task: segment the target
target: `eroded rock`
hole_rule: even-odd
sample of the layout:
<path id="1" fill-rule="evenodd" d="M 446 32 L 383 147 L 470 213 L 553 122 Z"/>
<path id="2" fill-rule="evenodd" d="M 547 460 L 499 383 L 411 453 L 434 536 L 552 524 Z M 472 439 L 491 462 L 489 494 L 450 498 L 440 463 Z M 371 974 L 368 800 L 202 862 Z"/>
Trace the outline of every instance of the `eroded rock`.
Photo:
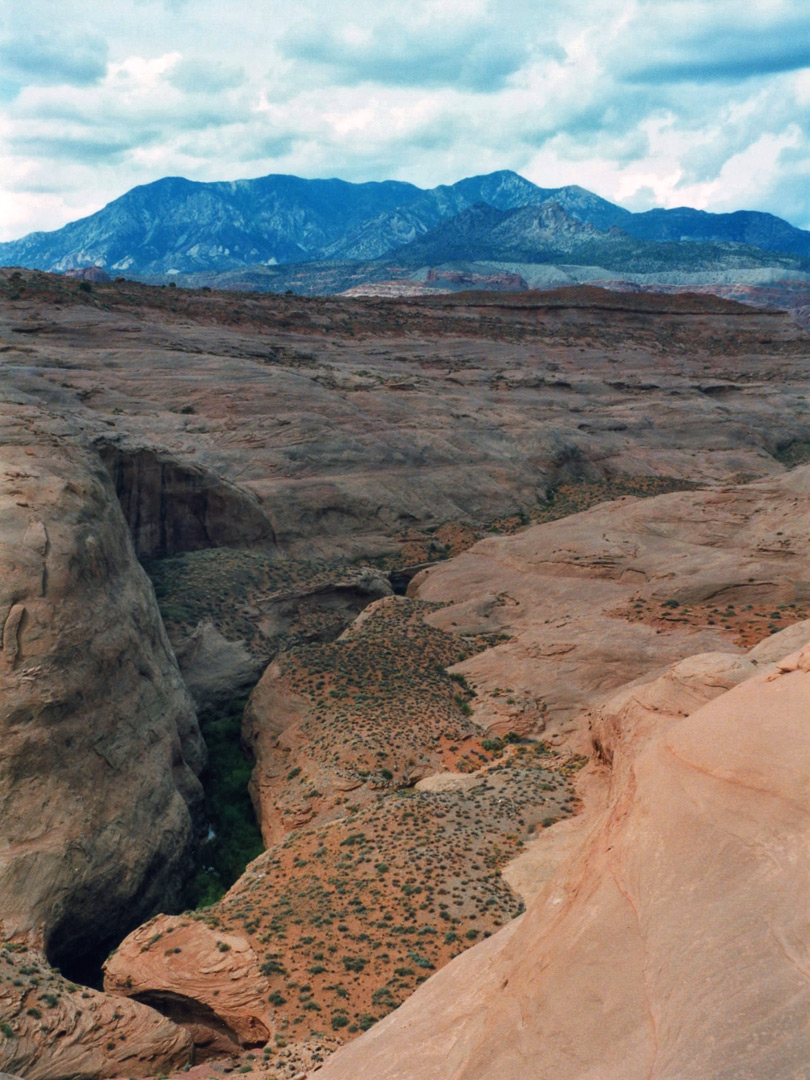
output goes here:
<path id="1" fill-rule="evenodd" d="M 601 720 L 616 733 L 606 808 L 583 818 L 579 838 L 523 917 L 434 976 L 396 1012 L 329 1060 L 319 1076 L 331 1080 L 374 1074 L 378 1080 L 482 1080 L 497 1074 L 520 1080 L 547 1074 L 570 1080 L 661 1080 L 692 1076 L 763 1076 L 791 1080 L 804 1074 L 810 1050 L 810 983 L 802 957 L 810 931 L 810 894 L 806 848 L 810 794 L 810 742 L 807 731 L 810 686 L 806 651 L 747 679 L 682 717 L 674 714 L 739 676 L 736 658 L 699 661 L 708 684 L 701 694 L 696 666 L 648 686 L 648 704 L 625 696 L 600 708 Z M 632 724 L 618 722 L 629 707 L 635 715 Z"/>
<path id="2" fill-rule="evenodd" d="M 94 1080 L 110 1076 L 147 1077 L 191 1064 L 192 1042 L 190 1034 L 153 1010 L 127 998 L 115 997 L 70 983 L 51 968 L 41 951 L 7 945 L 0 950 L 0 1067 L 20 1073 L 28 1080 L 60 1080 L 66 1076 L 76 1080 Z"/>
<path id="3" fill-rule="evenodd" d="M 169 453 L 147 446 L 128 447 L 101 441 L 98 450 L 110 473 L 132 536 L 136 552 L 141 557 L 167 556 L 177 552 L 234 544 L 274 543 L 275 539 L 272 527 L 255 497 L 251 493 L 197 465 L 177 461 Z"/>
<path id="4" fill-rule="evenodd" d="M 0 496 L 0 621 L 4 625 L 0 680 L 2 751 L 0 758 L 0 803 L 4 830 L 0 846 L 0 914 L 5 938 L 45 948 L 53 961 L 78 976 L 120 933 L 161 905 L 175 903 L 189 868 L 201 791 L 197 776 L 205 758 L 193 708 L 163 629 L 149 582 L 136 560 L 123 516 L 99 457 L 79 445 L 70 427 L 25 404 L 7 409 L 0 450 L 2 489 Z"/>
<path id="5" fill-rule="evenodd" d="M 247 938 L 239 933 L 217 929 L 198 918 L 161 916 L 134 931 L 106 962 L 104 985 L 108 992 L 128 995 L 153 1006 L 182 1025 L 193 1029 L 194 1042 L 206 1049 L 210 1044 L 221 1053 L 242 1046 L 261 1045 L 268 1041 L 274 1029 L 273 1010 L 268 1002 L 269 982 L 260 970 L 260 960 Z"/>
<path id="6" fill-rule="evenodd" d="M 458 634 L 502 634 L 510 640 L 462 661 L 456 668 L 476 685 L 475 720 L 492 730 L 509 731 L 518 719 L 535 716 L 534 734 L 575 740 L 582 732 L 574 721 L 583 708 L 616 687 L 695 653 L 710 651 L 738 651 L 802 615 L 808 601 L 807 567 L 810 560 L 810 468 L 801 467 L 780 478 L 716 490 L 680 492 L 643 500 L 624 498 L 551 523 L 534 526 L 513 537 L 493 537 L 415 577 L 408 592 L 416 598 L 445 605 L 427 618 L 432 624 Z"/>

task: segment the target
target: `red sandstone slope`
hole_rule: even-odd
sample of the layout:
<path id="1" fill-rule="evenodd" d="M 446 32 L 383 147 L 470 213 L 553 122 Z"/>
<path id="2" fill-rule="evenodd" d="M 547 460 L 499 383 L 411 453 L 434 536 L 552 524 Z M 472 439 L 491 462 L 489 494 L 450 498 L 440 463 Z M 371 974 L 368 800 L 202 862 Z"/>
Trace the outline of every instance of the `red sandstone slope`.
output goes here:
<path id="1" fill-rule="evenodd" d="M 797 1079 L 805 1076 L 810 1053 L 810 984 L 807 961 L 810 920 L 808 857 L 808 808 L 810 804 L 810 646 L 736 686 L 683 719 L 656 711 L 655 701 L 636 709 L 633 721 L 610 725 L 610 707 L 596 722 L 600 744 L 613 761 L 608 806 L 583 831 L 582 843 L 546 885 L 524 917 L 451 964 L 417 991 L 397 1012 L 331 1059 L 319 1075 L 322 1080 L 423 1080 L 486 1080 L 496 1075 L 521 1080 L 551 1075 L 560 1080 L 679 1080 L 685 1077 Z"/>

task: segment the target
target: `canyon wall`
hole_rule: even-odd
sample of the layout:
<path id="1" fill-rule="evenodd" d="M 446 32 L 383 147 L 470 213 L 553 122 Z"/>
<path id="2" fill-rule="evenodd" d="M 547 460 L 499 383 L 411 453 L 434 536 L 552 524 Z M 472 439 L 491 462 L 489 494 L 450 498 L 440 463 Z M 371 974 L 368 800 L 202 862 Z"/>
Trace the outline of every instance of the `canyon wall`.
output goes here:
<path id="1" fill-rule="evenodd" d="M 6 411 L 2 433 L 2 493 L 0 497 L 0 621 L 3 627 L 0 660 L 0 806 L 4 825 L 0 856 L 0 908 L 4 938 L 44 947 L 53 963 L 78 977 L 125 931 L 157 907 L 176 902 L 190 865 L 202 792 L 197 778 L 206 758 L 194 711 L 163 629 L 150 584 L 137 561 L 122 512 L 105 469 L 95 452 L 81 446 L 69 425 L 22 397 Z"/>

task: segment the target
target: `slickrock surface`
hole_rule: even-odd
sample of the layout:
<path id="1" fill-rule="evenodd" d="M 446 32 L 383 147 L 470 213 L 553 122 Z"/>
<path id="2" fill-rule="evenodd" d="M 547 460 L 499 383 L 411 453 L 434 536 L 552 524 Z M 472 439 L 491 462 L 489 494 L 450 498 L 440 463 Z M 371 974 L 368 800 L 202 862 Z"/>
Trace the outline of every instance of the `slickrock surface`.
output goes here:
<path id="1" fill-rule="evenodd" d="M 370 558 L 386 570 L 450 556 L 494 526 L 501 529 L 589 505 L 599 484 L 603 497 L 773 474 L 810 456 L 808 337 L 788 316 L 703 296 L 651 296 L 588 288 L 514 294 L 477 293 L 413 300 L 313 298 L 149 288 L 132 282 L 93 283 L 89 293 L 78 282 L 45 274 L 2 270 L 0 274 L 0 351 L 5 379 L 78 427 L 109 465 L 140 555 L 148 557 L 171 642 L 179 651 L 204 621 L 266 663 L 284 643 L 340 632 L 368 600 L 361 588 L 340 622 L 328 586 Z M 216 692 L 238 693 L 239 685 L 220 679 Z M 327 591 L 315 597 L 309 591 L 315 578 Z"/>
<path id="2" fill-rule="evenodd" d="M 194 840 L 192 821 L 202 791 L 196 776 L 205 759 L 194 712 L 161 623 L 149 582 L 136 560 L 125 523 L 108 476 L 97 456 L 78 446 L 71 426 L 24 399 L 6 406 L 0 451 L 0 621 L 3 627 L 0 660 L 0 806 L 3 825 L 0 846 L 0 916 L 4 938 L 45 947 L 52 960 L 74 966 L 163 903 L 171 902 L 182 886 Z"/>
<path id="3" fill-rule="evenodd" d="M 252 787 L 269 848 L 215 906 L 185 917 L 161 915 L 131 934 L 107 964 L 107 983 L 124 998 L 73 991 L 39 956 L 12 978 L 0 1023 L 0 1066 L 55 1080 L 65 1060 L 78 1076 L 136 1076 L 186 1065 L 190 1053 L 281 1077 L 320 1061 L 331 1045 L 370 1029 L 370 1055 L 349 1075 L 394 1075 L 413 1055 L 406 1036 L 384 1062 L 374 1048 L 400 1031 L 400 1019 L 381 1019 L 428 980 L 400 1015 L 418 1017 L 416 1076 L 536 1076 L 538 1023 L 554 1074 L 624 1061 L 657 1077 L 732 1076 L 735 1054 L 751 1075 L 789 1076 L 802 997 L 786 960 L 796 948 L 787 910 L 796 824 L 782 789 L 800 763 L 789 724 L 754 735 L 712 710 L 739 693 L 774 694 L 809 677 L 798 668 L 764 684 L 743 649 L 809 612 L 810 469 L 783 470 L 810 457 L 808 336 L 786 317 L 702 297 L 627 296 L 595 290 L 362 301 L 201 293 L 64 279 L 0 271 L 0 363 L 4 386 L 2 565 L 0 918 L 5 939 L 41 949 L 75 979 L 121 933 L 162 906 L 175 911 L 192 843 L 203 748 L 173 650 L 221 748 L 237 740 L 240 694 L 281 648 L 253 695 L 243 730 L 259 759 Z M 591 506 L 601 498 L 657 491 L 500 539 L 475 539 Z M 793 1026 L 781 1044 L 746 993 L 753 986 Z M 730 998 L 711 1059 L 704 1022 L 721 982 Z M 772 1046 L 776 1070 L 767 1073 L 739 1032 Z M 760 918 L 769 886 L 781 954 Z M 414 579 L 408 598 L 392 597 L 421 565 L 457 555 Z M 694 1061 L 674 1030 L 695 1031 Z M 648 1001 L 660 1028 L 658 1057 L 652 1042 Z M 136 553 L 154 582 L 166 633 Z M 706 746 L 688 724 L 705 716 Z M 454 1020 L 450 1051 L 441 1023 Z"/>
<path id="4" fill-rule="evenodd" d="M 207 1029 L 224 1038 L 231 1049 L 243 1045 L 262 1045 L 267 1042 L 273 1029 L 273 1010 L 267 999 L 271 986 L 260 970 L 260 960 L 243 935 L 214 929 L 202 922 L 185 916 L 159 916 L 137 929 L 105 963 L 105 989 L 113 993 L 132 995 L 157 1007 L 181 1023 Z M 181 977 L 172 979 L 172 972 L 179 972 Z"/>
<path id="5" fill-rule="evenodd" d="M 810 798 L 810 645 L 747 679 L 683 717 L 677 714 L 708 695 L 697 687 L 703 678 L 714 688 L 738 681 L 734 658 L 702 658 L 630 696 L 621 694 L 594 714 L 594 732 L 611 767 L 606 810 L 582 821 L 581 841 L 540 892 L 524 916 L 435 975 L 394 1014 L 333 1057 L 317 1075 L 325 1080 L 374 1076 L 376 1080 L 481 1080 L 497 1075 L 522 1080 L 548 1074 L 571 1080 L 673 1080 L 684 1077 L 761 1077 L 792 1080 L 805 1076 L 810 1052 L 810 986 L 805 953 L 810 929 L 810 886 L 807 851 Z"/>
<path id="6" fill-rule="evenodd" d="M 801 467 L 779 478 L 711 491 L 679 492 L 647 500 L 622 499 L 558 521 L 532 527 L 516 536 L 486 539 L 451 561 L 433 567 L 415 578 L 409 591 L 418 599 L 446 605 L 427 617 L 427 622 L 459 634 L 505 634 L 511 639 L 462 661 L 455 670 L 464 674 L 477 691 L 473 720 L 502 733 L 529 716 L 536 734 L 576 736 L 578 711 L 608 690 L 690 654 L 749 645 L 792 621 L 805 617 L 810 596 L 810 468 Z"/>
<path id="7" fill-rule="evenodd" d="M 299 648 L 272 663 L 255 689 L 245 714 L 243 732 L 257 759 L 251 788 L 266 843 L 274 843 L 296 826 L 339 818 L 395 788 L 447 769 L 477 767 L 488 757 L 481 737 L 513 733 L 567 740 L 575 750 L 588 751 L 587 733 L 575 719 L 583 708 L 608 690 L 698 651 L 740 649 L 807 614 L 810 591 L 810 468 L 802 467 L 780 478 L 717 491 L 682 492 L 645 500 L 624 499 L 507 537 L 484 540 L 460 556 L 420 573 L 411 584 L 412 599 L 389 598 L 370 606 L 336 642 Z"/>
<path id="8" fill-rule="evenodd" d="M 5 944 L 0 951 L 0 1067 L 19 1073 L 27 1080 L 92 1080 L 112 1076 L 147 1077 L 191 1064 L 193 1042 L 189 1033 L 154 1011 L 128 998 L 114 997 L 70 983 L 51 968 L 40 951 Z"/>
<path id="9" fill-rule="evenodd" d="M 590 809 L 535 846 L 495 877 L 540 824 L 551 824 L 578 806 L 570 789 L 556 793 L 556 774 L 571 775 L 586 759 L 571 756 L 572 749 L 616 768 L 614 744 L 648 732 L 651 717 L 681 717 L 751 676 L 775 651 L 806 641 L 807 623 L 796 622 L 779 647 L 769 638 L 747 655 L 739 642 L 801 617 L 807 600 L 810 468 L 804 467 L 781 478 L 718 491 L 681 492 L 646 500 L 622 500 L 509 537 L 488 539 L 413 581 L 414 598 L 387 597 L 370 606 L 337 641 L 300 647 L 271 664 L 250 699 L 244 729 L 258 756 L 253 790 L 269 847 L 209 915 L 210 928 L 188 924 L 180 958 L 159 950 L 147 963 L 139 957 L 140 939 L 126 942 L 115 959 L 115 989 L 130 974 L 133 993 L 195 995 L 216 1013 L 220 973 L 199 979 L 194 959 L 212 931 L 239 934 L 270 978 L 274 1033 L 286 1039 L 335 1029 L 340 1037 L 367 1026 L 412 992 L 420 973 L 412 953 L 431 971 L 448 962 L 468 940 L 465 927 L 492 932 L 519 909 L 517 896 L 530 899 L 580 842 L 607 797 L 584 774 L 579 787 Z M 444 889 L 438 917 L 456 920 L 445 943 L 433 909 Z M 605 707 L 594 705 L 607 688 L 629 682 Z M 476 899 L 470 912 L 449 901 L 455 894 Z M 550 740 L 533 747 L 519 744 L 526 733 Z M 387 931 L 412 925 L 414 942 Z M 484 822 L 484 848 L 469 827 Z"/>

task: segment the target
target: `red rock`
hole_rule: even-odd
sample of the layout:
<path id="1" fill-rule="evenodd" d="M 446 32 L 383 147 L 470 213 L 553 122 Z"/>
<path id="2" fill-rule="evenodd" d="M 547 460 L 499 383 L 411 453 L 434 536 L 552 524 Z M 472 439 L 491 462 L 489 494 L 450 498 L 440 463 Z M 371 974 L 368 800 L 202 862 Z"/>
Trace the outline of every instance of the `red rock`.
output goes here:
<path id="1" fill-rule="evenodd" d="M 274 1030 L 272 1009 L 268 1003 L 269 983 L 260 971 L 260 961 L 247 939 L 236 933 L 214 929 L 199 918 L 161 915 L 132 932 L 106 962 L 104 984 L 109 993 L 130 995 L 155 1006 L 178 1023 L 191 1029 L 196 1046 L 203 1048 L 207 1056 L 228 1046 L 232 1048 L 265 1044 Z"/>
<path id="2" fill-rule="evenodd" d="M 810 646 L 786 662 L 749 678 L 681 719 L 637 705 L 635 724 L 617 726 L 607 807 L 583 823 L 579 843 L 543 888 L 525 915 L 430 979 L 401 1008 L 329 1060 L 318 1076 L 324 1080 L 352 1080 L 361 1075 L 381 1080 L 482 1080 L 498 1075 L 520 1080 L 550 1075 L 566 1080 L 672 1080 L 683 1077 L 766 1076 L 775 1080 L 793 1080 L 805 1074 L 810 1054 L 810 982 L 803 957 L 810 932 L 810 878 L 806 853 L 810 799 Z"/>
<path id="3" fill-rule="evenodd" d="M 0 1067 L 22 1075 L 28 1080 L 97 1080 L 108 1077 L 147 1077 L 189 1064 L 192 1059 L 191 1035 L 147 1006 L 126 998 L 115 997 L 72 984 L 50 968 L 43 954 L 35 950 L 6 946 L 0 950 Z"/>

